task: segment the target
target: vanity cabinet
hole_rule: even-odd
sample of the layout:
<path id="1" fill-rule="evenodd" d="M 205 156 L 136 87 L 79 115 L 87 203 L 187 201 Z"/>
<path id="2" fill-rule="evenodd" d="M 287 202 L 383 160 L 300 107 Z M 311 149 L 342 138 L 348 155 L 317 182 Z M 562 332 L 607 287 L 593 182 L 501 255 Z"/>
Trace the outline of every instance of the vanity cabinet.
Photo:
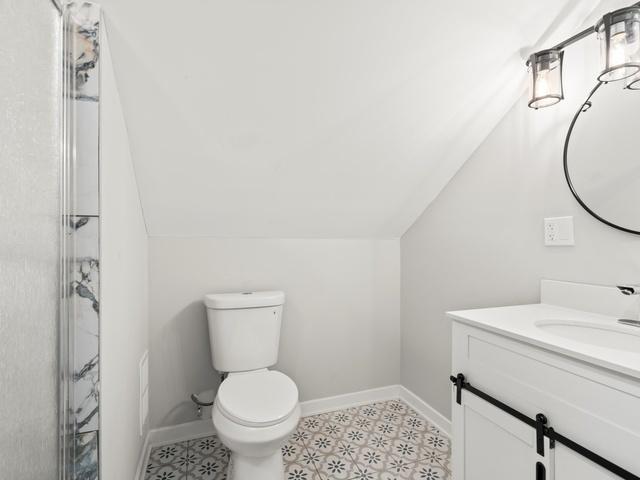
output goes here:
<path id="1" fill-rule="evenodd" d="M 531 418 L 542 412 L 547 418 L 549 425 L 563 435 L 636 475 L 640 475 L 640 382 L 635 378 L 545 349 L 456 319 L 453 323 L 452 374 L 463 373 L 470 384 Z M 548 438 L 544 438 L 544 456 L 537 455 L 536 430 L 463 388 L 460 406 L 456 401 L 456 388 L 452 387 L 453 476 L 457 480 L 598 480 L 620 478 L 557 442 L 552 449 Z M 544 466 L 545 477 L 535 475 L 538 461 Z"/>

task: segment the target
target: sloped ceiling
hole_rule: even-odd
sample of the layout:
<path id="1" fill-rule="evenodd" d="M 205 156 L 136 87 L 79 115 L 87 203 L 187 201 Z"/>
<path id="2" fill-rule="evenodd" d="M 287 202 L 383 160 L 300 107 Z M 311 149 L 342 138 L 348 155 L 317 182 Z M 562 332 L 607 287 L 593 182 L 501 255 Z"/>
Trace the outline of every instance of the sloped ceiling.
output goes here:
<path id="1" fill-rule="evenodd" d="M 420 0 L 102 0 L 148 230 L 151 235 L 206 235 L 231 237 L 400 237 L 485 137 L 519 95 L 526 80 L 521 49 L 542 39 L 558 16 L 581 2 L 550 0 L 460 0 L 456 2 Z"/>

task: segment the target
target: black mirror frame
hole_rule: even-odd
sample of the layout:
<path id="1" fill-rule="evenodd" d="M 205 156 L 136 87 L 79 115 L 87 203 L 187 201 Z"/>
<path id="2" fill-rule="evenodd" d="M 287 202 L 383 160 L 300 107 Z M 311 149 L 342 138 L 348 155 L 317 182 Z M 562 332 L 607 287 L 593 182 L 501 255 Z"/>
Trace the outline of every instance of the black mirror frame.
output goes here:
<path id="1" fill-rule="evenodd" d="M 609 221 L 600 216 L 596 213 L 581 199 L 574 186 L 571 179 L 568 166 L 568 151 L 570 139 L 575 125 L 581 113 L 583 113 L 590 109 L 592 105 L 590 100 L 600 87 L 607 82 L 598 82 L 594 88 L 592 89 L 584 103 L 579 108 L 573 118 L 567 133 L 565 140 L 563 156 L 563 164 L 565 177 L 570 190 L 577 202 L 592 216 L 601 222 L 609 226 L 618 230 L 637 235 L 640 235 L 640 231 L 620 226 Z"/>

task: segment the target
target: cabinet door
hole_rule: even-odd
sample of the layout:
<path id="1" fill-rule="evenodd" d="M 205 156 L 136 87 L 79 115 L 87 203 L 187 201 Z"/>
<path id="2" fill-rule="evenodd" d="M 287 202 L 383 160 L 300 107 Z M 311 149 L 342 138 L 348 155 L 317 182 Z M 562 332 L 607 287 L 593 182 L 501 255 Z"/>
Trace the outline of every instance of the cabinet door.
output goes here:
<path id="1" fill-rule="evenodd" d="M 553 480 L 553 450 L 548 449 L 548 439 L 545 439 L 545 447 L 546 457 L 541 457 L 536 454 L 535 430 L 474 395 L 463 390 L 462 405 L 453 402 L 452 422 L 453 434 L 453 476 L 457 480 L 536 480 L 536 462 L 544 464 L 546 480 Z"/>
<path id="2" fill-rule="evenodd" d="M 561 444 L 556 443 L 555 460 L 555 464 L 556 480 L 562 480 L 620 480 L 619 477 L 569 449 Z"/>
<path id="3" fill-rule="evenodd" d="M 556 431 L 637 475 L 640 469 L 640 384 L 635 380 L 469 326 L 454 322 L 452 372 L 462 372 L 473 385 L 532 418 L 540 411 L 545 414 Z M 482 478 L 475 475 L 476 468 L 491 472 L 500 466 L 479 465 L 470 450 L 480 451 L 489 458 L 501 458 L 500 452 L 490 453 L 498 445 L 507 444 L 504 451 L 515 450 L 530 441 L 534 452 L 535 430 L 516 420 L 500 420 L 500 416 L 485 412 L 482 408 L 484 401 L 463 390 L 463 407 L 453 403 L 453 466 L 460 473 L 453 478 L 460 480 Z M 546 479 L 556 477 L 560 480 L 620 480 L 616 476 L 558 443 L 548 458 L 556 458 L 551 472 L 547 466 Z M 477 429 L 471 425 L 482 423 L 488 434 L 472 432 Z M 511 445 L 499 427 L 513 435 L 516 443 Z M 513 465 L 514 479 L 527 478 L 518 476 L 523 466 Z M 498 409 L 486 403 L 489 412 Z M 485 417 L 467 421 L 467 417 L 481 417 Z M 465 423 L 469 423 L 469 432 L 465 431 Z M 482 480 L 494 480 L 489 476 Z M 524 467 L 524 476 L 529 470 Z"/>

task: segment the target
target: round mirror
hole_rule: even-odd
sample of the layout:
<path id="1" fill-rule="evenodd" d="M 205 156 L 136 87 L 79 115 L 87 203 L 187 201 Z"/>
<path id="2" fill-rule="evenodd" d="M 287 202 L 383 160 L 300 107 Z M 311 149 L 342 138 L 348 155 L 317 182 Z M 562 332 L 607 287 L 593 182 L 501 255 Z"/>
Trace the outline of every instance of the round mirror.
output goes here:
<path id="1" fill-rule="evenodd" d="M 595 218 L 617 229 L 640 235 L 640 92 L 623 88 L 617 83 L 598 83 L 574 117 L 565 141 L 564 158 L 564 168 L 567 181 L 573 194 L 580 204 Z"/>

